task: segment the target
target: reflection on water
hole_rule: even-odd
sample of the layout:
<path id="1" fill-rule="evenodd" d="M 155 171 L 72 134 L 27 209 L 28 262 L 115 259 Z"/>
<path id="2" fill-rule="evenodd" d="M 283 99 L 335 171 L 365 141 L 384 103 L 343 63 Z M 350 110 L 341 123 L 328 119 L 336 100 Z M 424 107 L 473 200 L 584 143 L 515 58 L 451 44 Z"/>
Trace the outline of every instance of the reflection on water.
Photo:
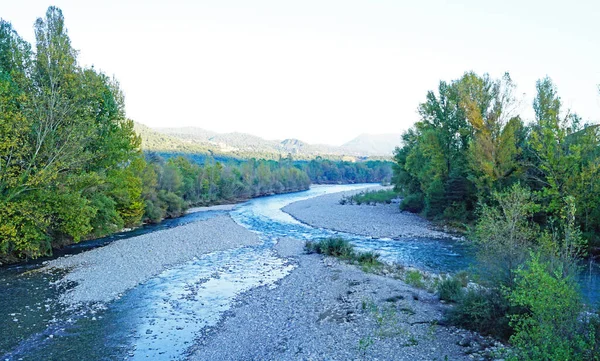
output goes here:
<path id="1" fill-rule="evenodd" d="M 39 266 L 39 262 L 0 269 L 0 286 L 4 289 L 0 298 L 0 355 L 5 354 L 1 359 L 38 360 L 42 359 L 71 360 L 139 359 L 168 360 L 181 358 L 202 327 L 215 325 L 223 313 L 231 307 L 237 295 L 256 286 L 265 285 L 270 286 L 290 272 L 293 266 L 273 253 L 272 248 L 278 237 L 290 237 L 305 240 L 310 240 L 337 235 L 347 238 L 360 250 L 370 250 L 378 252 L 384 260 L 418 267 L 439 272 L 453 272 L 467 267 L 474 262 L 470 248 L 453 240 L 419 239 L 377 239 L 310 227 L 299 222 L 280 209 L 291 202 L 329 193 L 353 189 L 371 185 L 341 185 L 336 186 L 316 186 L 304 192 L 259 198 L 241 204 L 229 213 L 235 221 L 258 234 L 262 241 L 260 245 L 212 253 L 172 268 L 130 291 L 106 307 L 67 311 L 56 301 L 60 292 L 51 283 L 60 278 L 60 274 L 45 274 L 30 271 Z M 157 225 L 143 227 L 130 232 L 70 247 L 64 253 L 75 253 L 113 241 L 209 218 L 225 211 L 195 213 Z M 598 279 L 599 270 L 594 268 L 591 277 L 582 277 L 581 282 L 584 293 L 592 299 L 598 299 L 599 290 Z"/>

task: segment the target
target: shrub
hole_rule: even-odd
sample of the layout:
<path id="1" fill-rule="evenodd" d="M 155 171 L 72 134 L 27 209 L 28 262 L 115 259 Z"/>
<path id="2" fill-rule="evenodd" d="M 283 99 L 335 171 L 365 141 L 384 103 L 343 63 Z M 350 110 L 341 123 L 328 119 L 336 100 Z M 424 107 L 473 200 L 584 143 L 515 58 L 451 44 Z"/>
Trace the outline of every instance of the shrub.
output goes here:
<path id="1" fill-rule="evenodd" d="M 370 266 L 380 265 L 381 263 L 379 260 L 380 255 L 373 252 L 361 252 L 356 255 L 356 260 L 359 264 L 363 265 Z"/>
<path id="2" fill-rule="evenodd" d="M 405 197 L 400 204 L 400 209 L 404 211 L 415 213 L 421 213 L 424 208 L 424 201 L 423 196 L 420 192 L 416 194 L 411 194 Z"/>
<path id="3" fill-rule="evenodd" d="M 596 343 L 594 324 L 580 318 L 584 310 L 581 297 L 579 293 L 574 279 L 553 268 L 549 262 L 540 261 L 540 254 L 532 254 L 526 265 L 516 271 L 516 286 L 509 294 L 509 299 L 512 305 L 525 308 L 528 312 L 512 316 L 510 325 L 514 327 L 515 332 L 510 339 L 516 350 L 515 360 L 600 360 L 600 355 L 591 353 Z"/>
<path id="4" fill-rule="evenodd" d="M 478 246 L 477 258 L 480 262 L 478 270 L 487 286 L 496 287 L 507 287 L 512 288 L 514 280 L 514 271 L 527 260 L 528 250 L 536 246 L 539 233 L 531 220 L 537 206 L 533 201 L 533 196 L 530 190 L 517 184 L 505 192 L 492 194 L 497 206 L 481 205 L 479 219 L 475 228 L 475 239 Z"/>
<path id="5" fill-rule="evenodd" d="M 315 253 L 348 259 L 352 258 L 355 254 L 352 245 L 346 240 L 342 238 L 330 238 L 314 242 L 308 241 L 305 246 L 306 251 L 309 253 Z"/>
<path id="6" fill-rule="evenodd" d="M 362 192 L 349 197 L 349 199 L 345 199 L 343 204 L 348 203 L 353 204 L 354 201 L 357 205 L 363 204 L 374 204 L 381 203 L 390 204 L 392 200 L 398 197 L 398 194 L 392 190 L 385 189 L 383 190 Z"/>
<path id="7" fill-rule="evenodd" d="M 423 288 L 425 287 L 422 274 L 418 271 L 416 270 L 410 270 L 406 273 L 405 278 L 405 282 L 408 284 L 418 288 Z"/>
<path id="8" fill-rule="evenodd" d="M 441 281 L 438 285 L 437 290 L 439 294 L 440 299 L 445 301 L 454 302 L 458 302 L 462 296 L 463 292 L 461 280 L 455 277 L 447 277 Z"/>
<path id="9" fill-rule="evenodd" d="M 509 304 L 505 297 L 498 291 L 481 289 L 467 289 L 457 301 L 456 305 L 446 313 L 446 320 L 450 323 L 456 326 L 476 331 L 485 334 L 489 334 L 503 339 L 507 339 L 511 332 L 507 315 L 509 308 Z"/>

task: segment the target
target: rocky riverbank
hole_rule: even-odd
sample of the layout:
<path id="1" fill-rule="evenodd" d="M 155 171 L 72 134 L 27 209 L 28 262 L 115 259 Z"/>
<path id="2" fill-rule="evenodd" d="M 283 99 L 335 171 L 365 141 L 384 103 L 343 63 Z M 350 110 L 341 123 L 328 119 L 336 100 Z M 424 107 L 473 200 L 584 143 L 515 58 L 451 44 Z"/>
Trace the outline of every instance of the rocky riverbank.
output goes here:
<path id="1" fill-rule="evenodd" d="M 304 242 L 291 239 L 281 239 L 276 247 L 276 251 L 297 265 L 293 272 L 277 283 L 277 287 L 260 287 L 241 295 L 236 304 L 216 327 L 204 329 L 194 346 L 190 350 L 190 360 L 452 360 L 463 360 L 484 359 L 480 352 L 495 342 L 470 332 L 439 325 L 443 311 L 447 306 L 439 302 L 435 295 L 408 285 L 398 279 L 363 272 L 359 268 L 337 260 L 303 252 Z"/>
<path id="2" fill-rule="evenodd" d="M 300 221 L 312 226 L 379 238 L 398 238 L 411 237 L 444 238 L 451 237 L 449 234 L 435 230 L 428 221 L 412 213 L 400 211 L 398 204 L 356 205 L 340 204 L 340 198 L 357 193 L 357 190 L 326 195 L 292 203 L 283 208 L 285 212 Z"/>
<path id="3" fill-rule="evenodd" d="M 207 253 L 261 243 L 257 235 L 234 222 L 229 216 L 218 216 L 210 219 L 192 223 L 178 227 L 154 232 L 132 238 L 116 241 L 106 246 L 71 256 L 66 256 L 47 262 L 43 270 L 61 269 L 69 271 L 59 282 L 67 284 L 72 282 L 76 285 L 60 297 L 61 301 L 70 306 L 84 303 L 107 302 L 117 298 L 120 294 L 153 277 L 169 267 L 177 265 Z"/>

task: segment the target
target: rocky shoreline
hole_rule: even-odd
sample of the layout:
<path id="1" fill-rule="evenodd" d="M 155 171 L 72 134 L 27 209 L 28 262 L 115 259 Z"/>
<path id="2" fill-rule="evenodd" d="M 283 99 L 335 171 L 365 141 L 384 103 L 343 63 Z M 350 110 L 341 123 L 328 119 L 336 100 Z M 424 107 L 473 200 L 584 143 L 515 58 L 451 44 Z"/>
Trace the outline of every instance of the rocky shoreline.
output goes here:
<path id="1" fill-rule="evenodd" d="M 400 211 L 398 204 L 356 205 L 340 204 L 340 199 L 357 193 L 357 190 L 326 195 L 292 203 L 281 209 L 298 220 L 314 227 L 324 228 L 344 232 L 379 238 L 390 238 L 395 239 L 408 237 L 417 238 L 454 238 L 449 234 L 435 230 L 429 222 L 415 214 Z"/>
<path id="2" fill-rule="evenodd" d="M 69 271 L 59 282 L 64 284 L 75 283 L 76 285 L 61 296 L 61 302 L 71 307 L 86 303 L 108 302 L 117 298 L 124 292 L 155 276 L 167 268 L 180 264 L 207 253 L 261 243 L 257 235 L 234 222 L 229 216 L 225 215 L 204 220 L 169 229 L 158 231 L 127 239 L 116 241 L 106 246 L 70 256 L 61 257 L 46 263 L 42 271 L 50 271 L 54 269 Z"/>
<path id="3" fill-rule="evenodd" d="M 304 242 L 287 238 L 280 240 L 274 249 L 297 266 L 290 274 L 278 282 L 276 287 L 259 287 L 239 296 L 235 305 L 214 328 L 205 328 L 188 353 L 189 360 L 441 360 L 490 360 L 488 349 L 498 346 L 494 341 L 471 332 L 442 325 L 443 311 L 449 306 L 440 302 L 434 294 L 411 286 L 393 277 L 366 273 L 356 267 L 336 259 L 303 252 Z"/>

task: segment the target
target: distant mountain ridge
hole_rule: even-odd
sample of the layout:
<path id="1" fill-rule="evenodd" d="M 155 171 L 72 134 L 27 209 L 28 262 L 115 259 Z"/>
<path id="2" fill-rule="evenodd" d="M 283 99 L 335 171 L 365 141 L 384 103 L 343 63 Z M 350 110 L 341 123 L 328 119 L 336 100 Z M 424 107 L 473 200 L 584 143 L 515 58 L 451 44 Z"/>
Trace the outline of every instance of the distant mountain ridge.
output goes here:
<path id="1" fill-rule="evenodd" d="M 310 158 L 329 155 L 340 157 L 346 156 L 351 157 L 391 157 L 395 147 L 400 145 L 400 134 L 380 134 L 376 135 L 362 134 L 341 146 L 337 146 L 318 144 L 310 144 L 297 139 L 273 140 L 267 140 L 251 134 L 235 132 L 229 133 L 218 133 L 195 127 L 167 128 L 159 128 L 153 129 L 136 122 L 136 130 L 141 135 L 143 148 L 150 150 L 163 150 L 174 151 L 179 150 L 189 152 L 197 151 L 204 153 L 209 153 L 229 154 L 238 156 L 260 154 L 285 155 L 290 154 L 304 158 Z"/>

